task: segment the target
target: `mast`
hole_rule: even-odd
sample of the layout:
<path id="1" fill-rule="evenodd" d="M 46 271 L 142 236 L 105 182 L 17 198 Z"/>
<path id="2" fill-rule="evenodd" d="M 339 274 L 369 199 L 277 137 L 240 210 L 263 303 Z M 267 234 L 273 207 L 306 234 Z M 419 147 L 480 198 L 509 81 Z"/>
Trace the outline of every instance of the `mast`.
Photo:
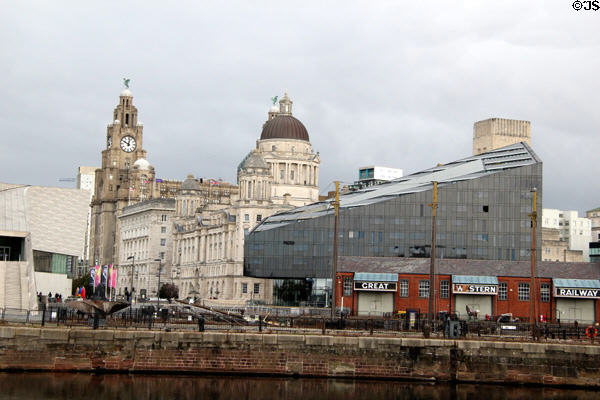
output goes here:
<path id="1" fill-rule="evenodd" d="M 331 304 L 331 318 L 335 320 L 336 296 L 337 267 L 338 257 L 338 236 L 339 202 L 339 181 L 335 181 L 336 189 L 336 193 L 335 202 L 333 202 L 334 208 L 334 229 L 333 252 L 332 272 L 331 283 L 332 287 Z"/>
<path id="2" fill-rule="evenodd" d="M 431 250 L 430 259 L 431 257 L 430 268 L 430 285 L 428 307 L 428 319 L 431 324 L 436 319 L 435 316 L 436 289 L 435 276 L 435 266 L 436 244 L 436 212 L 438 204 L 437 199 L 437 187 L 438 181 L 433 181 L 433 202 L 429 205 L 432 209 L 432 229 Z"/>

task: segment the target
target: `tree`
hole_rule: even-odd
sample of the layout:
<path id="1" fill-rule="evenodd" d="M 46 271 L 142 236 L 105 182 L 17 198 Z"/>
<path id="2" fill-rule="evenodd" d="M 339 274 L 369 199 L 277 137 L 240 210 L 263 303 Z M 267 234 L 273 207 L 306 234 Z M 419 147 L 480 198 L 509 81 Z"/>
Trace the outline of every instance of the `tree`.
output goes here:
<path id="1" fill-rule="evenodd" d="M 174 298 L 178 298 L 178 293 L 179 291 L 177 286 L 171 283 L 166 283 L 161 286 L 161 287 L 159 291 L 159 297 L 168 299 L 170 301 Z"/>
<path id="2" fill-rule="evenodd" d="M 77 288 L 81 287 L 85 287 L 86 293 L 89 296 L 91 296 L 93 292 L 93 288 L 90 284 L 90 278 L 88 274 L 87 276 L 83 276 L 79 278 L 76 278 L 72 280 L 72 295 L 75 296 L 76 294 Z"/>

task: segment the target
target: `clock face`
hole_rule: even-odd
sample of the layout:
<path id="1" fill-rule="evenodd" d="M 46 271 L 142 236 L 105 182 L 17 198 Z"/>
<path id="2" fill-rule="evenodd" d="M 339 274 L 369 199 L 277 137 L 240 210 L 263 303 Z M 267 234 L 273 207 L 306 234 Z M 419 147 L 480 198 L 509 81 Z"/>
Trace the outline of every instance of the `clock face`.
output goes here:
<path id="1" fill-rule="evenodd" d="M 131 136 L 126 136 L 121 139 L 120 144 L 121 149 L 126 152 L 133 152 L 136 148 L 136 143 L 135 139 Z"/>
<path id="2" fill-rule="evenodd" d="M 112 146 L 112 137 L 108 137 L 107 142 L 107 147 L 109 150 Z"/>

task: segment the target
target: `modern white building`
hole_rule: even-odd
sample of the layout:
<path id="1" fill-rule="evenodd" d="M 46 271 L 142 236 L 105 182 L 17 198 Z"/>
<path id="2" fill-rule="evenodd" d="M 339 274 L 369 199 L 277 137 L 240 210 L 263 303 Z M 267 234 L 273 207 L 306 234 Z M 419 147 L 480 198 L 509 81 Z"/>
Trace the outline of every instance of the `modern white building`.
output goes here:
<path id="1" fill-rule="evenodd" d="M 86 229 L 90 194 L 85 190 L 0 183 L 0 308 L 9 308 L 25 310 L 37 310 L 37 292 L 59 294 L 66 297 L 71 294 L 71 280 L 78 258 L 82 254 Z"/>
<path id="2" fill-rule="evenodd" d="M 579 217 L 577 211 L 566 211 L 555 209 L 544 208 L 542 211 L 542 228 L 558 229 L 559 233 L 559 240 L 566 242 L 568 250 L 583 251 L 583 262 L 589 262 L 589 244 L 592 238 L 592 224 L 590 219 L 583 217 Z"/>

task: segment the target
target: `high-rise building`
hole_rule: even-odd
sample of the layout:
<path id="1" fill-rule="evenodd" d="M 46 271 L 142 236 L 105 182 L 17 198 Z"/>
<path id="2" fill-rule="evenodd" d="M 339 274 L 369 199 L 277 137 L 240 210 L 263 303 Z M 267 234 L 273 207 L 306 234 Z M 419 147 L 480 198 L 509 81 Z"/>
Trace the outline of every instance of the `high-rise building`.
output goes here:
<path id="1" fill-rule="evenodd" d="M 499 148 L 520 142 L 524 142 L 531 146 L 531 125 L 529 121 L 505 119 L 503 118 L 493 118 L 475 122 L 473 134 L 473 155 L 477 155 L 483 153 Z"/>
<path id="2" fill-rule="evenodd" d="M 87 226 L 83 251 L 78 263 L 76 275 L 78 277 L 85 275 L 87 272 L 87 267 L 89 264 L 90 231 L 91 225 L 91 213 L 92 215 L 91 201 L 93 197 L 95 189 L 95 172 L 97 167 L 82 166 L 79 167 L 76 182 L 76 188 L 79 189 L 84 190 L 90 193 L 90 207 L 88 207 L 88 211 Z"/>

